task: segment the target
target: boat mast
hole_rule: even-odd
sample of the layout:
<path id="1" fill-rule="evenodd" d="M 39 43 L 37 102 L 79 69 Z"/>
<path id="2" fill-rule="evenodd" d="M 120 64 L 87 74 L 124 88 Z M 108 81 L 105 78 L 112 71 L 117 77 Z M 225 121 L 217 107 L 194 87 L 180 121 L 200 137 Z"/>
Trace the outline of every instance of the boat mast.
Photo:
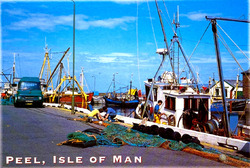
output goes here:
<path id="1" fill-rule="evenodd" d="M 84 88 L 84 75 L 83 70 L 84 68 L 82 66 L 81 71 L 80 77 L 81 83 L 81 87 Z"/>
<path id="2" fill-rule="evenodd" d="M 146 107 L 147 109 L 148 101 L 149 99 L 152 94 L 152 92 L 155 80 L 162 66 L 165 61 L 166 55 L 168 55 L 169 57 L 170 62 L 173 73 L 174 84 L 175 82 L 176 84 L 176 77 L 174 72 L 174 68 L 171 57 L 170 57 L 170 53 L 167 41 L 167 39 L 163 23 L 162 18 L 160 12 L 160 10 L 158 6 L 157 0 L 155 0 L 155 5 L 156 3 L 157 10 L 161 25 L 162 30 L 164 37 L 164 41 L 166 45 L 166 48 L 168 49 L 163 49 L 165 50 L 158 52 L 157 50 L 157 53 L 161 54 L 163 57 L 160 65 L 153 79 L 152 80 L 151 86 L 147 96 L 146 101 L 144 105 L 143 112 L 142 110 L 142 114 L 141 116 L 143 117 L 145 113 Z M 149 115 L 148 111 L 147 114 L 150 120 L 151 120 L 149 116 Z M 154 97 L 153 98 L 154 100 Z"/>
<path id="3" fill-rule="evenodd" d="M 229 125 L 228 112 L 226 102 L 224 80 L 222 66 L 220 54 L 219 49 L 219 45 L 217 36 L 217 20 L 232 21 L 241 22 L 250 23 L 250 21 L 246 20 L 232 19 L 227 18 L 213 17 L 206 17 L 208 16 L 204 17 L 208 20 L 210 20 L 212 24 L 212 28 L 214 39 L 216 54 L 218 70 L 220 80 L 221 88 L 222 101 L 223 105 L 223 109 L 224 113 L 223 114 L 223 118 L 225 129 L 226 136 L 229 137 L 231 136 L 229 129 Z"/>
<path id="4" fill-rule="evenodd" d="M 173 22 L 172 24 L 175 25 L 175 36 L 177 33 L 177 31 L 180 26 L 179 19 L 179 7 L 177 4 L 177 9 L 176 16 L 176 18 L 174 13 Z M 177 63 L 177 73 L 178 79 L 177 83 L 179 84 L 180 75 L 179 70 L 179 46 L 178 48 L 178 52 L 177 56 L 178 54 Z M 173 53 L 172 51 L 173 55 L 173 63 L 175 69 L 175 47 L 173 44 Z"/>
<path id="5" fill-rule="evenodd" d="M 48 46 L 46 42 L 46 36 L 45 39 L 45 49 L 44 47 L 45 53 L 44 59 L 39 75 L 39 79 L 42 80 L 44 69 L 46 72 L 45 71 L 46 75 L 46 79 L 47 77 L 46 84 L 48 81 L 49 75 L 51 75 L 50 61 L 49 54 L 50 49 L 48 49 Z M 47 92 L 48 87 L 51 87 L 53 91 L 53 81 L 51 81 L 51 86 L 49 86 L 47 85 L 46 90 Z M 47 69 L 46 71 L 46 67 L 47 65 Z"/>
<path id="6" fill-rule="evenodd" d="M 14 52 L 14 56 L 13 69 L 13 78 L 12 82 L 14 83 L 15 75 L 15 54 Z"/>
<path id="7" fill-rule="evenodd" d="M 237 99 L 238 86 L 239 82 L 239 67 L 238 70 L 237 78 L 236 82 L 235 95 L 234 99 Z"/>
<path id="8" fill-rule="evenodd" d="M 51 82 L 52 84 L 52 79 L 54 75 L 54 74 L 61 63 L 63 59 L 69 50 L 71 48 L 69 47 L 64 53 L 63 55 L 57 64 L 53 71 L 50 75 L 47 81 L 47 86 L 51 85 L 50 84 Z M 52 86 L 52 90 L 53 88 Z M 52 85 L 53 86 L 53 84 Z"/>
<path id="9" fill-rule="evenodd" d="M 69 57 L 68 55 L 67 60 L 68 72 L 68 76 L 70 76 L 70 72 L 69 61 Z"/>
<path id="10" fill-rule="evenodd" d="M 167 50 L 166 55 L 170 56 L 169 57 L 170 62 L 173 74 L 174 83 L 178 82 L 177 81 L 176 79 L 174 67 L 170 54 L 169 45 L 168 47 L 167 39 L 163 23 L 162 18 L 160 12 L 160 10 L 158 6 L 157 0 L 155 0 L 155 5 L 156 3 L 157 10 L 161 25 L 162 30 L 164 37 L 164 41 L 166 45 Z"/>
<path id="11" fill-rule="evenodd" d="M 199 85 L 198 86 L 198 81 L 190 65 L 189 60 L 188 60 L 184 50 L 179 40 L 179 38 L 177 34 L 177 30 L 179 26 L 180 28 L 179 17 L 179 6 L 177 6 L 176 22 L 174 19 L 173 23 L 175 26 L 176 27 L 174 35 L 169 48 L 170 48 L 171 51 L 174 46 L 174 44 L 176 41 L 178 45 L 178 49 L 180 49 L 186 63 L 188 67 L 197 86 L 198 92 L 200 92 Z M 179 54 L 178 56 L 178 82 L 179 80 Z"/>
<path id="12" fill-rule="evenodd" d="M 132 90 L 132 80 L 133 74 L 131 74 L 130 87 L 129 94 L 130 92 L 129 96 L 129 100 L 131 100 L 131 98 L 132 92 L 131 94 Z"/>
<path id="13" fill-rule="evenodd" d="M 113 90 L 113 96 L 116 97 L 115 94 L 115 74 L 118 74 L 118 72 L 117 72 L 113 74 L 113 84 L 114 82 Z"/>
<path id="14" fill-rule="evenodd" d="M 141 116 L 143 117 L 147 106 L 148 102 L 149 99 L 152 94 L 151 94 L 153 89 L 154 83 L 155 80 L 158 75 L 159 72 L 162 66 L 165 61 L 166 55 L 168 51 L 167 52 L 165 48 L 162 52 L 158 52 L 159 54 L 163 56 L 162 61 L 153 79 L 152 80 L 151 86 L 149 91 L 148 94 L 146 101 L 144 106 L 143 111 Z M 147 111 L 148 117 L 149 115 Z M 150 117 L 149 119 L 151 120 Z"/>
<path id="15" fill-rule="evenodd" d="M 225 92 L 224 79 L 222 71 L 222 67 L 221 58 L 219 50 L 219 45 L 217 35 L 217 28 L 216 24 L 217 24 L 215 19 L 213 19 L 212 21 L 211 19 L 212 25 L 212 29 L 214 37 L 215 48 L 216 52 L 217 63 L 219 74 L 221 89 L 222 99 L 224 112 L 223 117 L 224 124 L 226 132 L 225 132 L 227 137 L 230 137 L 229 125 L 228 112 L 226 102 Z"/>

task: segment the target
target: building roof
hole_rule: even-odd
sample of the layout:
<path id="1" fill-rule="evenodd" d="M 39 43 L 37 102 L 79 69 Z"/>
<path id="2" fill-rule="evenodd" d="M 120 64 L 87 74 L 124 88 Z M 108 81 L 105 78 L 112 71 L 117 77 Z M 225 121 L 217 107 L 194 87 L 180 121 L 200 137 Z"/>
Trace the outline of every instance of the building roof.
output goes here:
<path id="1" fill-rule="evenodd" d="M 232 87 L 236 87 L 236 80 L 224 80 L 224 82 L 225 82 L 232 86 Z M 243 87 L 243 82 L 240 80 L 239 79 L 238 87 Z M 211 88 L 215 86 L 217 82 L 220 82 L 218 81 L 212 85 Z"/>
<path id="2" fill-rule="evenodd" d="M 236 84 L 237 80 L 223 80 L 226 82 L 231 85 L 231 86 L 236 87 Z M 238 87 L 243 87 L 243 82 L 240 80 L 239 79 Z"/>

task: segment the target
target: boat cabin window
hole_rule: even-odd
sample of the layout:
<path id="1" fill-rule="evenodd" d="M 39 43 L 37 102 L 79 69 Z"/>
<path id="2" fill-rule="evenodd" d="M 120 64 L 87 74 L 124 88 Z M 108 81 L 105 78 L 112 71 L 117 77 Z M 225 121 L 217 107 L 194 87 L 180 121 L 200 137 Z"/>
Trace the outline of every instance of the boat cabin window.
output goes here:
<path id="1" fill-rule="evenodd" d="M 161 89 L 166 90 L 179 90 L 181 88 L 179 86 L 175 86 L 169 85 L 167 86 L 163 86 L 163 88 Z"/>
<path id="2" fill-rule="evenodd" d="M 184 110 L 193 109 L 194 111 L 198 111 L 199 109 L 199 107 L 201 100 L 203 100 L 203 104 L 204 103 L 206 110 L 208 107 L 208 99 L 203 99 L 188 98 L 184 98 Z"/>
<path id="3" fill-rule="evenodd" d="M 157 99 L 157 88 L 153 88 L 153 92 L 154 100 L 155 102 Z M 147 97 L 149 93 L 150 89 L 150 87 L 146 86 L 145 85 L 146 97 Z M 150 95 L 149 100 L 153 101 L 152 99 L 152 95 L 151 97 Z"/>
<path id="4" fill-rule="evenodd" d="M 165 98 L 165 108 L 171 110 L 175 111 L 176 110 L 175 106 L 176 102 L 176 98 L 171 97 L 167 96 Z"/>

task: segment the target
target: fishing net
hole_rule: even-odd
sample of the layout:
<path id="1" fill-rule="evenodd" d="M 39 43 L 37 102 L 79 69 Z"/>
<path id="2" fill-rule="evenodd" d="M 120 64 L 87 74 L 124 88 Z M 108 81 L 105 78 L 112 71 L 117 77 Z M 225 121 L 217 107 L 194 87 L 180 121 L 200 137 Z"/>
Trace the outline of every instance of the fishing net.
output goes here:
<path id="1" fill-rule="evenodd" d="M 250 167 L 250 163 L 249 159 L 246 159 L 239 157 L 231 155 L 226 155 L 217 150 L 213 148 L 207 149 L 196 143 L 183 143 L 182 141 L 178 141 L 166 139 L 163 138 L 158 135 L 153 135 L 141 132 L 121 125 L 110 123 L 106 123 L 107 127 L 103 130 L 98 132 L 94 130 L 89 129 L 84 131 L 71 133 L 67 135 L 68 140 L 63 142 L 57 145 L 70 145 L 84 147 L 96 146 L 97 145 L 118 147 L 124 145 L 128 145 L 142 147 L 160 147 L 166 149 L 170 149 L 176 151 L 182 151 L 197 155 L 205 158 L 213 160 L 222 162 L 233 166 L 244 167 Z"/>
<path id="2" fill-rule="evenodd" d="M 188 147 L 198 150 L 202 151 L 203 149 L 201 146 L 195 143 L 190 143 L 186 144 L 180 141 L 179 142 L 174 140 L 167 140 L 171 143 L 169 143 L 169 148 L 172 150 L 178 151 L 182 151 L 184 148 Z"/>
<path id="3" fill-rule="evenodd" d="M 108 126 L 102 131 L 105 133 L 103 136 L 112 141 L 115 140 L 115 141 L 118 140 L 122 142 L 124 144 L 128 144 L 132 146 L 147 147 L 158 147 L 163 143 L 166 141 L 166 140 L 156 135 L 151 135 L 144 133 L 116 124 L 112 124 Z"/>
<path id="4" fill-rule="evenodd" d="M 87 134 L 85 134 L 81 132 L 75 132 L 73 133 L 68 134 L 67 138 L 70 140 L 75 139 L 80 140 L 86 142 L 95 140 L 94 136 L 89 136 L 92 135 L 91 133 Z"/>
<path id="5" fill-rule="evenodd" d="M 104 129 L 100 135 L 94 133 L 88 132 L 74 132 L 67 135 L 68 140 L 79 140 L 83 142 L 97 141 L 96 142 L 97 146 L 98 145 L 119 146 L 127 144 L 132 146 L 147 147 L 158 147 L 167 140 L 164 139 L 159 136 L 146 134 L 147 133 L 142 133 L 138 131 L 119 125 L 115 124 L 110 124 Z"/>

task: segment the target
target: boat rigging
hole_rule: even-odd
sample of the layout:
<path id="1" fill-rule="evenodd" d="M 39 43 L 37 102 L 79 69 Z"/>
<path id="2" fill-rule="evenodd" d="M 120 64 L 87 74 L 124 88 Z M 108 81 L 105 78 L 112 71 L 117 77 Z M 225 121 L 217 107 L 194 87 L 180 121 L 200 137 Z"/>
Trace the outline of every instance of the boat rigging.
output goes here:
<path id="1" fill-rule="evenodd" d="M 232 21 L 248 23 L 250 23 L 250 21 L 246 20 L 231 19 L 218 17 L 210 17 L 206 16 L 205 18 L 211 22 L 212 24 L 212 28 L 214 40 L 216 56 L 218 69 L 219 76 L 220 80 L 221 92 L 222 97 L 223 109 L 224 113 L 223 114 L 223 118 L 225 129 L 226 136 L 229 137 L 231 136 L 229 125 L 228 113 L 226 100 L 226 96 L 224 83 L 224 79 L 222 67 L 222 63 L 220 53 L 218 40 L 217 27 L 217 20 Z"/>

